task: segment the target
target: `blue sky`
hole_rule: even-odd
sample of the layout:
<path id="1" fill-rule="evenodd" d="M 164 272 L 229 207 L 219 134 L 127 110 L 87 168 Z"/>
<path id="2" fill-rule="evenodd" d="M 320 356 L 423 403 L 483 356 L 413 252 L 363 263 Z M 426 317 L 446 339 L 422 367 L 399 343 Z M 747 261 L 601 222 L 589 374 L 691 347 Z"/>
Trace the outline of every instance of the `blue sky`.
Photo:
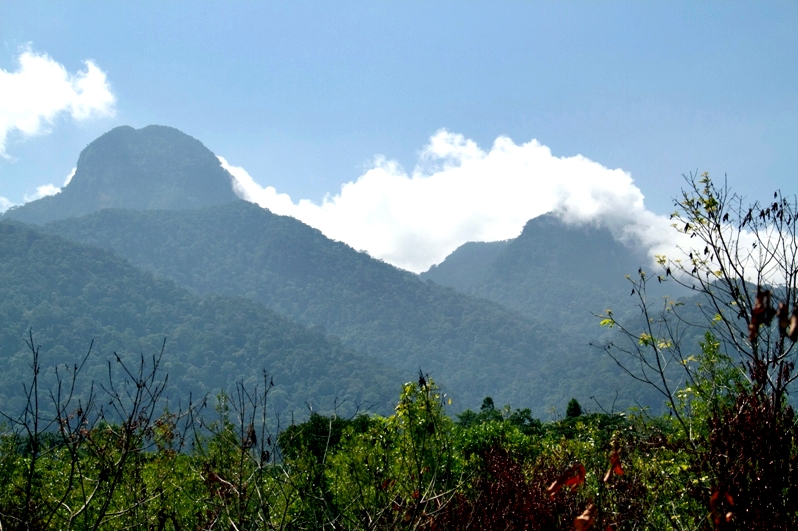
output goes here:
<path id="1" fill-rule="evenodd" d="M 174 126 L 195 137 L 234 166 L 243 168 L 260 187 L 271 187 L 297 204 L 303 199 L 316 203 L 386 163 L 374 163 L 378 154 L 396 165 L 389 173 L 412 178 L 416 167 L 428 160 L 433 136 L 442 129 L 490 152 L 497 138 L 508 137 L 519 146 L 535 139 L 557 157 L 583 156 L 607 169 L 628 171 L 649 212 L 667 214 L 683 183 L 681 175 L 696 170 L 727 178 L 734 189 L 752 198 L 766 197 L 777 187 L 794 194 L 798 156 L 798 4 L 786 2 L 215 2 L 0 2 L 0 70 L 18 72 L 22 50 L 46 55 L 72 75 L 84 70 L 89 59 L 103 72 L 115 101 L 110 111 L 78 119 L 63 111 L 32 135 L 10 127 L 0 165 L 0 195 L 18 204 L 48 182 L 60 185 L 74 166 L 81 148 L 117 124 L 140 127 L 153 123 Z M 455 227 L 460 236 L 442 245 L 448 249 L 465 238 L 497 238 L 511 229 L 466 233 Z M 534 197 L 535 188 L 518 188 Z M 340 230 L 337 239 L 352 239 Z"/>

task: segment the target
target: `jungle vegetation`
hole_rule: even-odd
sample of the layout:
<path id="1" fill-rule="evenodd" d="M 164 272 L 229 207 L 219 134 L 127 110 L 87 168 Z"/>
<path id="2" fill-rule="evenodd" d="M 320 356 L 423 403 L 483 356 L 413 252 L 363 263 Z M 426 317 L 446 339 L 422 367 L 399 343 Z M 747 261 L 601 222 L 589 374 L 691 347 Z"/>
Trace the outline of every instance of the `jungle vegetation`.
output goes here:
<path id="1" fill-rule="evenodd" d="M 775 194 L 771 202 L 748 204 L 704 175 L 691 178 L 673 216 L 674 225 L 690 242 L 683 257 L 660 257 L 661 272 L 640 271 L 629 279 L 641 318 L 629 320 L 607 310 L 600 323 L 614 333 L 601 346 L 627 376 L 654 390 L 665 404 L 666 414 L 568 401 L 564 415 L 541 421 L 527 408 L 500 407 L 487 395 L 478 409 L 453 413 L 446 391 L 422 371 L 402 386 L 391 412 L 312 413 L 300 420 L 275 419 L 270 400 L 280 385 L 264 372 L 257 383 L 239 382 L 212 397 L 176 405 L 165 403 L 164 350 L 134 360 L 117 358 L 105 377 L 85 383 L 83 371 L 91 353 L 59 371 L 49 386 L 42 385 L 38 343 L 30 333 L 27 346 L 31 367 L 19 409 L 5 412 L 0 448 L 0 521 L 5 529 L 572 529 L 792 529 L 798 522 L 798 476 L 795 414 L 790 402 L 798 337 L 796 199 Z M 651 283 L 676 282 L 701 295 L 698 308 L 685 308 L 685 301 L 647 297 Z M 700 342 L 693 344 L 695 326 L 704 331 Z"/>

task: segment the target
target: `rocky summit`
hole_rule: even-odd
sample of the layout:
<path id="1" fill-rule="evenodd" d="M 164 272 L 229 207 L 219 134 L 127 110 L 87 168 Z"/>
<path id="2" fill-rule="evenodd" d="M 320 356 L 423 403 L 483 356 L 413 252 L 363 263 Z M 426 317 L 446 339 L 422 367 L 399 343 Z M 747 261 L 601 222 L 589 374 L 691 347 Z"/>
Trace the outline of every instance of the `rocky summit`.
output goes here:
<path id="1" fill-rule="evenodd" d="M 140 210 L 176 210 L 189 209 L 229 202 L 237 199 L 231 184 L 232 176 L 221 166 L 217 157 L 198 140 L 174 128 L 163 126 L 151 125 L 140 129 L 124 126 L 117 127 L 93 141 L 80 153 L 73 179 L 58 194 L 46 197 L 7 211 L 4 218 L 39 224 L 60 219 L 79 216 L 107 208 L 118 208 Z"/>

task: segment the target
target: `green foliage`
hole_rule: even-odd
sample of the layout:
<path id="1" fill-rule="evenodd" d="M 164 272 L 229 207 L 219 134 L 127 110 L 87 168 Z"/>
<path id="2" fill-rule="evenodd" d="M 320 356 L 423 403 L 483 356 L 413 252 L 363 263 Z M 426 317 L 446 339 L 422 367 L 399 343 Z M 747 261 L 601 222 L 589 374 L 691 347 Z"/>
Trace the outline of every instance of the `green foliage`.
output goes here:
<path id="1" fill-rule="evenodd" d="M 345 432 L 349 435 L 366 432 L 370 428 L 371 418 L 364 414 L 359 414 L 353 419 L 345 419 L 337 416 L 329 417 L 313 412 L 308 420 L 300 424 L 295 424 L 288 427 L 279 434 L 278 441 L 284 456 L 288 459 L 297 459 L 304 455 L 308 455 L 318 462 L 323 461 L 325 455 L 337 449 Z"/>
<path id="2" fill-rule="evenodd" d="M 666 400 L 677 423 L 694 473 L 701 476 L 692 480 L 697 495 L 707 500 L 715 529 L 786 529 L 796 526 L 798 510 L 798 475 L 795 463 L 797 437 L 795 414 L 788 397 L 795 380 L 796 346 L 798 339 L 798 307 L 796 303 L 798 268 L 798 197 L 787 198 L 777 191 L 767 202 L 746 203 L 725 184 L 717 186 L 706 173 L 687 177 L 687 184 L 676 204 L 673 227 L 688 237 L 679 257 L 657 257 L 664 274 L 656 277 L 694 290 L 692 316 L 685 301 L 667 301 L 662 312 L 651 306 L 646 296 L 651 277 L 640 270 L 632 285 L 642 312 L 637 323 L 623 322 L 608 312 L 604 321 L 619 330 L 617 337 L 625 341 L 607 344 L 607 351 L 630 376 L 658 391 Z M 688 330 L 704 334 L 699 355 L 689 355 L 693 347 Z"/>
<path id="3" fill-rule="evenodd" d="M 330 460 L 329 476 L 334 485 L 335 502 L 341 509 L 341 520 L 346 528 L 390 528 L 398 526 L 411 529 L 423 522 L 440 506 L 441 498 L 458 486 L 461 478 L 458 472 L 458 457 L 453 440 L 453 424 L 445 412 L 440 392 L 433 382 L 424 380 L 418 384 L 412 383 L 405 384 L 394 414 L 389 417 L 375 419 L 364 433 L 348 432 L 348 440 Z"/>
<path id="4" fill-rule="evenodd" d="M 532 436 L 525 433 L 517 426 L 507 421 L 498 421 L 494 420 L 461 428 L 457 433 L 457 443 L 464 459 L 473 464 L 477 458 L 493 448 L 502 448 L 513 454 L 522 456 L 529 452 L 532 446 Z"/>
<path id="5" fill-rule="evenodd" d="M 243 377 L 249 388 L 260 383 L 261 370 L 265 367 L 280 385 L 273 395 L 273 405 L 278 412 L 290 409 L 303 410 L 308 402 L 320 411 L 332 410 L 337 399 L 345 413 L 359 404 L 373 405 L 378 411 L 389 411 L 399 373 L 374 360 L 354 353 L 334 338 L 297 324 L 251 300 L 216 295 L 198 296 L 175 284 L 139 270 L 110 252 L 74 243 L 14 222 L 1 222 L 0 229 L 0 355 L 4 369 L 0 375 L 0 409 L 17 412 L 22 406 L 21 397 L 29 363 L 24 340 L 32 328 L 41 352 L 45 386 L 55 381 L 54 367 L 74 366 L 94 338 L 94 347 L 84 372 L 88 379 L 102 381 L 116 352 L 125 361 L 137 360 L 139 353 L 157 351 L 167 337 L 164 368 L 172 377 L 169 393 L 176 400 L 216 393 Z"/>
<path id="6" fill-rule="evenodd" d="M 486 397 L 483 401 L 479 414 L 471 410 L 466 410 L 456 415 L 458 425 L 464 428 L 468 428 L 489 423 L 496 423 L 512 426 L 516 428 L 522 433 L 526 435 L 538 435 L 541 431 L 542 425 L 539 419 L 533 417 L 530 408 L 511 410 L 509 405 L 504 406 L 501 410 L 496 410 L 492 397 Z"/>
<path id="7" fill-rule="evenodd" d="M 530 417 L 529 409 L 496 408 L 492 400 L 484 399 L 481 412 L 450 419 L 440 389 L 426 377 L 404 385 L 392 416 L 360 415 L 350 418 L 317 414 L 274 435 L 265 424 L 270 383 L 252 390 L 240 385 L 216 398 L 215 414 L 197 410 L 189 416 L 167 412 L 135 424 L 133 440 L 124 435 L 126 426 L 100 421 L 85 430 L 86 451 L 71 452 L 70 437 L 41 437 L 30 503 L 24 503 L 25 479 L 33 454 L 24 432 L 7 429 L 0 439 L 0 480 L 11 487 L 0 492 L 0 522 L 6 529 L 27 521 L 42 529 L 117 529 L 149 527 L 156 529 L 459 529 L 469 526 L 483 528 L 572 529 L 574 519 L 594 503 L 597 528 L 630 529 L 699 529 L 708 514 L 701 497 L 711 482 L 671 419 L 589 413 L 543 424 Z M 546 489 L 576 465 L 584 466 L 584 479 L 552 492 Z M 89 498 L 69 486 L 70 469 L 77 471 L 72 482 L 100 486 L 100 495 Z M 111 468 L 125 454 L 124 467 Z M 87 507 L 75 517 L 81 502 Z"/>
<path id="8" fill-rule="evenodd" d="M 733 407 L 738 393 L 743 390 L 750 389 L 750 383 L 746 378 L 742 368 L 727 355 L 721 351 L 721 342 L 708 330 L 700 344 L 700 355 L 688 357 L 685 361 L 689 366 L 692 379 L 676 392 L 680 408 L 691 420 L 693 429 L 697 435 L 708 436 L 708 423 L 713 416 Z"/>

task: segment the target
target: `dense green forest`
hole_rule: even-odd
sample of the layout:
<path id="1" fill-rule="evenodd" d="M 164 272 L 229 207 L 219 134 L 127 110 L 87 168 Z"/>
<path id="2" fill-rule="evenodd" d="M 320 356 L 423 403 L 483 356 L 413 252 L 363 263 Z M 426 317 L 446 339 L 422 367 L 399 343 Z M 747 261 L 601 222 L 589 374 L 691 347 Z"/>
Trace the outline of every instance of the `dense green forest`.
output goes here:
<path id="1" fill-rule="evenodd" d="M 9 432 L 0 439 L 0 475 L 7 486 L 0 495 L 0 521 L 5 528 L 70 529 L 411 529 L 572 529 L 574 520 L 597 498 L 601 511 L 590 516 L 615 529 L 636 529 L 642 524 L 669 528 L 677 517 L 685 526 L 705 520 L 702 499 L 690 492 L 708 488 L 708 481 L 671 423 L 653 423 L 620 414 L 580 414 L 543 424 L 524 411 L 495 408 L 488 397 L 479 412 L 467 411 L 458 418 L 449 416 L 441 393 L 431 380 L 405 384 L 392 415 L 343 418 L 314 414 L 306 421 L 274 433 L 261 424 L 265 393 L 240 400 L 241 387 L 217 401 L 216 410 L 170 412 L 133 424 L 108 424 L 83 411 L 64 422 L 60 432 L 27 437 Z M 130 409 L 150 415 L 156 404 L 127 402 Z M 566 488 L 547 488 L 555 481 L 565 482 Z M 606 482 L 601 479 L 613 465 L 615 471 Z M 88 428 L 80 430 L 80 419 Z"/>
<path id="2" fill-rule="evenodd" d="M 370 406 L 386 412 L 403 378 L 398 371 L 344 347 L 340 341 L 317 330 L 309 330 L 249 299 L 214 295 L 199 297 L 167 280 L 157 279 L 105 250 L 80 245 L 15 222 L 0 222 L 0 349 L 4 369 L 0 374 L 0 408 L 19 406 L 29 364 L 25 342 L 31 329 L 41 350 L 43 378 L 52 383 L 54 367 L 75 364 L 94 341 L 93 352 L 83 373 L 98 381 L 107 371 L 107 361 L 117 353 L 128 361 L 157 354 L 166 339 L 162 370 L 170 376 L 170 395 L 176 400 L 218 392 L 240 379 L 253 388 L 265 369 L 280 384 L 273 394 L 273 405 L 288 414 L 292 409 L 304 417 L 308 403 L 320 411 L 332 411 L 337 400 L 344 412 Z"/>
<path id="3" fill-rule="evenodd" d="M 327 238 L 318 231 L 288 217 L 275 215 L 250 203 L 240 202 L 186 211 L 129 211 L 105 210 L 79 218 L 52 222 L 45 229 L 67 238 L 110 249 L 148 271 L 203 294 L 220 293 L 250 298 L 308 325 L 320 325 L 354 349 L 407 372 L 421 368 L 442 382 L 461 407 L 477 407 L 484 396 L 490 393 L 503 403 L 530 404 L 540 417 L 574 396 L 587 403 L 593 395 L 603 402 L 612 402 L 617 389 L 627 390 L 622 399 L 627 406 L 636 398 L 641 403 L 652 404 L 652 395 L 624 379 L 611 360 L 589 345 L 590 337 L 581 332 L 587 317 L 593 330 L 599 331 L 598 320 L 584 307 L 584 317 L 532 319 L 487 300 L 475 298 L 418 278 Z"/>

